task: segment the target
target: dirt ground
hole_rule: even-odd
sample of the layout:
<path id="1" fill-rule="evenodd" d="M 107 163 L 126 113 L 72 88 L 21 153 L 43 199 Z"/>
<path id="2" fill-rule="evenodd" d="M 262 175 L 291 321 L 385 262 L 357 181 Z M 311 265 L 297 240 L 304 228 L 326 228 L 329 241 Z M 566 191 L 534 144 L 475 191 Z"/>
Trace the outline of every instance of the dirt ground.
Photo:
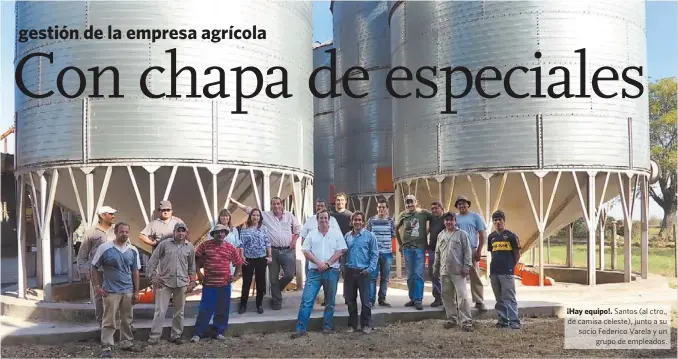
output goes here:
<path id="1" fill-rule="evenodd" d="M 409 323 L 398 323 L 379 328 L 370 334 L 356 333 L 345 333 L 342 328 L 335 334 L 324 334 L 311 331 L 308 336 L 292 340 L 289 333 L 261 334 L 249 334 L 238 337 L 229 337 L 224 343 L 206 338 L 196 344 L 187 343 L 180 346 L 163 341 L 155 346 L 146 346 L 142 353 L 131 353 L 114 349 L 114 357 L 165 357 L 169 358 L 240 357 L 403 357 L 411 358 L 424 357 L 521 357 L 525 358 L 546 357 L 622 357 L 626 358 L 643 357 L 655 358 L 662 357 L 676 357 L 676 328 L 672 332 L 672 350 L 563 350 L 563 321 L 555 319 L 523 319 L 523 330 L 495 329 L 493 320 L 479 320 L 474 325 L 474 332 L 469 333 L 456 329 L 442 329 L 443 320 L 431 320 Z M 100 348 L 96 341 L 67 343 L 57 346 L 3 346 L 1 351 L 2 357 L 39 358 L 56 357 L 98 357 Z"/>

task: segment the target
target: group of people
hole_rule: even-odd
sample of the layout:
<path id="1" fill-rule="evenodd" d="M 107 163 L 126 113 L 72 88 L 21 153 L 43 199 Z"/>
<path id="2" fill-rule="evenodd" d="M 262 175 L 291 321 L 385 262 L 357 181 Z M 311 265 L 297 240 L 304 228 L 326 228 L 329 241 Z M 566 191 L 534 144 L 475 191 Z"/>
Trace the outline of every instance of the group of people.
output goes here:
<path id="1" fill-rule="evenodd" d="M 335 210 L 330 213 L 324 200 L 316 200 L 316 214 L 305 221 L 303 228 L 291 213 L 283 210 L 282 200 L 276 196 L 270 200 L 270 210 L 261 210 L 230 200 L 248 214 L 246 222 L 237 228 L 232 225 L 230 212 L 226 209 L 221 210 L 218 221 L 209 232 L 207 239 L 194 246 L 188 239 L 188 228 L 181 219 L 172 215 L 172 203 L 162 200 L 157 208 L 159 215 L 140 232 L 139 239 L 153 248 L 146 271 L 154 289 L 155 314 L 148 344 L 158 343 L 170 301 L 174 311 L 170 339 L 173 343 L 182 344 L 184 307 L 186 299 L 200 281 L 202 288 L 199 313 L 190 342 L 197 342 L 206 335 L 209 323 L 213 320 L 217 340 L 223 340 L 229 319 L 232 283 L 242 278 L 243 282 L 238 313 L 246 313 L 253 276 L 256 284 L 256 312 L 264 313 L 263 300 L 266 290 L 266 273 L 268 269 L 272 309 L 281 310 L 282 292 L 296 275 L 295 256 L 297 240 L 301 236 L 301 251 L 306 259 L 305 280 L 294 339 L 305 335 L 315 301 L 322 286 L 324 311 L 323 328 L 324 332 L 334 332 L 333 318 L 339 278 L 343 277 L 343 296 L 349 312 L 349 331 L 371 332 L 371 310 L 375 305 L 390 307 L 386 299 L 393 255 L 392 240 L 396 238 L 407 267 L 407 281 L 410 300 L 405 306 L 423 310 L 424 274 L 426 253 L 429 259 L 429 274 L 433 282 L 433 307 L 443 305 L 447 314 L 446 329 L 461 323 L 463 330 L 470 331 L 472 322 L 465 281 L 470 276 L 472 297 L 477 309 L 484 311 L 483 290 L 477 266 L 486 237 L 485 225 L 479 215 L 468 210 L 471 204 L 464 196 L 457 198 L 455 205 L 460 213 L 444 212 L 442 204 L 434 200 L 430 211 L 419 207 L 416 198 L 410 195 L 405 198 L 406 209 L 394 219 L 388 215 L 388 201 L 380 200 L 377 206 L 378 214 L 368 219 L 363 212 L 351 212 L 346 207 L 348 196 L 342 193 L 335 195 Z M 129 242 L 129 225 L 123 222 L 115 223 L 116 210 L 107 205 L 97 210 L 98 223 L 84 231 L 77 258 L 81 281 L 90 281 L 90 295 L 95 307 L 95 316 L 101 328 L 102 357 L 111 357 L 115 329 L 121 329 L 120 349 L 140 351 L 133 343 L 131 327 L 133 306 L 139 299 L 141 261 L 138 249 Z M 498 327 L 520 328 L 512 270 L 519 259 L 519 242 L 517 236 L 505 228 L 503 212 L 497 211 L 492 215 L 496 230 L 487 236 L 488 248 L 492 253 L 490 272 L 491 284 L 497 301 Z M 361 307 L 358 316 L 358 297 Z"/>

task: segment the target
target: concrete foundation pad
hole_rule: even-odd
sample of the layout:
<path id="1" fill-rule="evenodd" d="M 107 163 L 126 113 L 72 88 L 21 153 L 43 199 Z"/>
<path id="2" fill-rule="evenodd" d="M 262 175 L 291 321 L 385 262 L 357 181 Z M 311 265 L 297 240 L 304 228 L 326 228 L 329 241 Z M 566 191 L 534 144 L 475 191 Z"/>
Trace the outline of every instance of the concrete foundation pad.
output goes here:
<path id="1" fill-rule="evenodd" d="M 638 279 L 630 283 L 603 284 L 592 286 L 568 283 L 558 283 L 551 287 L 523 286 L 518 280 L 516 284 L 517 298 L 521 317 L 563 317 L 567 307 L 576 307 L 602 305 L 611 306 L 638 305 L 668 305 L 676 309 L 676 290 L 670 288 L 668 278 L 650 274 L 649 279 Z M 88 303 L 47 303 L 2 295 L 2 327 L 0 333 L 2 344 L 56 344 L 66 341 L 99 339 L 99 327 L 94 321 L 93 305 Z M 252 300 L 248 305 L 248 311 L 241 315 L 237 313 L 239 299 L 233 299 L 230 310 L 229 333 L 294 331 L 302 292 L 284 292 L 283 309 L 275 311 L 270 308 L 268 300 L 264 300 L 265 313 L 259 315 Z M 393 307 L 376 307 L 372 310 L 374 326 L 400 321 L 416 321 L 428 319 L 445 319 L 442 307 L 432 308 L 428 305 L 433 301 L 430 283 L 425 283 L 424 310 L 418 311 L 410 307 L 403 307 L 409 298 L 405 280 L 391 279 L 386 299 Z M 137 304 L 134 308 L 134 327 L 138 338 L 143 340 L 148 337 L 153 310 L 153 304 Z M 341 328 L 347 324 L 348 313 L 342 297 L 343 287 L 340 282 L 335 301 L 335 327 Z M 189 336 L 197 315 L 199 294 L 189 299 L 185 316 L 185 336 Z M 493 309 L 495 304 L 492 288 L 486 283 L 484 287 L 484 302 L 489 310 L 477 318 L 494 318 L 496 313 Z M 315 304 L 309 330 L 319 330 L 321 326 L 323 307 Z M 170 307 L 165 320 L 165 335 L 169 334 L 172 311 Z"/>
<path id="2" fill-rule="evenodd" d="M 97 324 L 91 323 L 78 325 L 74 324 L 44 322 L 40 323 L 29 323 L 3 316 L 2 321 L 1 345 L 35 345 L 42 344 L 55 345 L 66 342 L 100 340 L 100 332 Z M 267 310 L 264 314 L 250 313 L 243 315 L 232 315 L 229 321 L 228 334 L 235 335 L 250 333 L 294 332 L 297 321 L 295 311 L 284 310 L 278 311 Z M 411 308 L 374 308 L 372 316 L 373 326 L 377 327 L 396 322 L 409 322 L 430 319 L 445 319 L 445 314 L 442 308 L 425 308 L 421 311 Z M 519 304 L 520 317 L 562 317 L 565 309 L 557 303 L 539 302 L 527 302 Z M 147 340 L 152 323 L 151 319 L 134 320 L 133 324 L 135 339 L 143 341 Z M 322 327 L 323 307 L 316 306 L 310 320 L 308 331 L 319 331 Z M 348 320 L 348 313 L 346 309 L 334 311 L 334 328 L 341 329 L 347 326 Z M 481 313 L 474 309 L 472 313 L 474 317 L 479 319 L 494 318 L 497 312 L 489 307 L 487 312 Z M 196 317 L 185 318 L 184 337 L 190 337 Z M 171 323 L 171 319 L 165 319 L 163 335 L 164 340 L 169 338 Z M 494 302 L 487 305 L 493 306 Z"/>

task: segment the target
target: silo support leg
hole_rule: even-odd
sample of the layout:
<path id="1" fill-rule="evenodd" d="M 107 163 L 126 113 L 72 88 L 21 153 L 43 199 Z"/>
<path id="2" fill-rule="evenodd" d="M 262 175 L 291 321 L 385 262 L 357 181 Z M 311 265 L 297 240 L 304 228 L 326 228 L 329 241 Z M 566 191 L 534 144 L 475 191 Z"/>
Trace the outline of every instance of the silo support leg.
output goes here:
<path id="1" fill-rule="evenodd" d="M 567 256 L 567 265 L 570 269 L 574 267 L 574 251 L 573 246 L 574 248 L 573 237 L 573 223 L 568 224 L 568 235 Z"/>
<path id="2" fill-rule="evenodd" d="M 631 178 L 634 176 L 630 173 L 623 174 L 618 172 L 618 177 L 624 222 L 624 244 L 623 248 L 624 252 L 624 282 L 631 282 L 631 243 L 632 223 L 631 216 L 633 208 L 633 195 L 634 195 L 631 184 Z"/>
<path id="3" fill-rule="evenodd" d="M 649 213 L 649 182 L 648 177 L 644 176 L 641 179 L 641 279 L 647 279 L 649 268 Z"/>
<path id="4" fill-rule="evenodd" d="M 562 172 L 558 172 L 550 196 L 546 211 L 544 211 L 544 201 L 545 197 L 544 188 L 544 178 L 548 172 L 544 171 L 533 172 L 538 179 L 539 192 L 538 199 L 539 212 L 538 213 L 531 192 L 530 187 L 527 182 L 524 172 L 521 172 L 521 176 L 533 213 L 539 232 L 539 242 L 538 249 L 539 253 L 538 257 L 539 277 L 539 286 L 544 286 L 544 234 L 548 221 L 549 216 L 558 187 Z"/>
<path id="5" fill-rule="evenodd" d="M 41 265 L 39 269 L 42 274 L 42 282 L 44 301 L 49 302 L 52 300 L 51 295 L 52 280 L 51 259 L 51 235 L 50 227 L 55 196 L 59 175 L 58 169 L 53 169 L 51 172 L 48 192 L 48 182 L 43 171 L 39 171 L 40 196 L 39 200 L 40 224 L 39 240 L 41 245 L 40 249 L 42 258 Z"/>
<path id="6" fill-rule="evenodd" d="M 17 271 L 18 277 L 17 281 L 18 299 L 26 299 L 27 278 L 26 271 L 26 250 L 27 248 L 26 243 L 25 226 L 26 222 L 25 217 L 25 209 L 26 185 L 22 174 L 18 176 L 17 211 L 16 219 L 18 244 L 17 263 L 18 266 Z"/>

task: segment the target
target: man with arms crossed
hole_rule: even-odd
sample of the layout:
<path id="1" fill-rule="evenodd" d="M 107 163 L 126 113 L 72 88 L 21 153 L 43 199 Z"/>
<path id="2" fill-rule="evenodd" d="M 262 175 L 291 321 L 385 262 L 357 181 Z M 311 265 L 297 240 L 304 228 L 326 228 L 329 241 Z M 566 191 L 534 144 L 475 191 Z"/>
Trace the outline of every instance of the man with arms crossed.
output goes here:
<path id="1" fill-rule="evenodd" d="M 495 326 L 500 328 L 509 327 L 512 329 L 521 329 L 521 323 L 518 314 L 518 307 L 516 299 L 516 295 L 514 275 L 514 269 L 520 258 L 520 242 L 516 234 L 510 231 L 505 228 L 505 214 L 501 211 L 496 211 L 492 217 L 496 230 L 488 236 L 488 250 L 491 252 L 492 258 L 490 266 L 490 279 L 496 302 L 495 308 L 497 312 L 499 319 Z"/>
<path id="2" fill-rule="evenodd" d="M 388 214 L 388 202 L 384 199 L 379 199 L 377 206 L 378 214 L 370 218 L 367 223 L 366 229 L 374 234 L 377 239 L 379 253 L 378 262 L 378 268 L 371 277 L 370 294 L 370 306 L 374 307 L 375 300 L 377 296 L 377 276 L 380 282 L 378 296 L 378 302 L 379 306 L 388 307 L 392 307 L 386 300 L 386 294 L 390 277 L 391 268 L 393 257 L 392 241 L 396 237 L 395 222 Z"/>
<path id="3" fill-rule="evenodd" d="M 443 207 L 441 202 L 437 201 L 433 201 L 431 205 L 432 218 L 430 224 L 429 240 L 427 249 L 428 257 L 428 274 L 431 279 L 432 285 L 432 293 L 435 300 L 431 303 L 431 307 L 437 307 L 443 304 L 441 297 L 441 286 L 440 279 L 433 275 L 433 265 L 436 259 L 436 247 L 438 236 L 446 227 L 443 216 Z"/>
<path id="4" fill-rule="evenodd" d="M 103 206 L 97 210 L 98 219 L 98 223 L 95 227 L 86 229 L 83 236 L 84 237 L 77 256 L 77 263 L 81 281 L 85 281 L 90 280 L 90 297 L 93 304 L 95 304 L 95 317 L 100 327 L 102 323 L 103 307 L 103 302 L 102 297 L 96 294 L 94 282 L 90 278 L 92 262 L 94 256 L 99 246 L 106 242 L 114 241 L 116 237 L 113 226 L 116 210 L 108 206 Z"/>
<path id="5" fill-rule="evenodd" d="M 445 230 L 440 233 L 437 241 L 433 275 L 440 279 L 444 306 L 447 318 L 443 328 L 449 329 L 457 325 L 460 318 L 463 331 L 472 332 L 472 320 L 465 279 L 468 275 L 472 265 L 472 253 L 467 234 L 456 226 L 455 213 L 449 212 L 444 215 Z"/>
<path id="6" fill-rule="evenodd" d="M 282 292 L 292 280 L 296 272 L 295 257 L 296 243 L 301 227 L 296 218 L 289 212 L 283 210 L 281 197 L 273 197 L 270 201 L 271 211 L 261 211 L 263 219 L 263 225 L 267 230 L 271 246 L 272 261 L 269 265 L 269 272 L 272 302 L 271 306 L 273 310 L 280 310 L 282 306 Z M 246 206 L 231 198 L 230 200 L 249 215 L 253 207 Z M 279 278 L 281 267 L 284 273 L 282 278 Z"/>
<path id="7" fill-rule="evenodd" d="M 427 240 L 432 214 L 428 210 L 417 208 L 417 201 L 414 195 L 408 195 L 405 200 L 406 204 L 406 210 L 401 213 L 398 218 L 396 230 L 397 239 L 400 245 L 400 250 L 405 259 L 408 275 L 407 281 L 410 301 L 405 304 L 406 307 L 414 306 L 417 310 L 423 310 L 422 304 L 424 288 L 425 252 L 427 245 Z M 404 234 L 401 239 L 400 232 L 400 227 L 404 227 Z"/>
<path id="8" fill-rule="evenodd" d="M 470 211 L 471 202 L 464 196 L 458 196 L 455 202 L 455 207 L 460 211 L 456 216 L 456 220 L 457 226 L 468 234 L 473 253 L 473 267 L 470 271 L 470 277 L 472 300 L 476 303 L 475 306 L 479 311 L 483 312 L 487 310 L 483 302 L 484 292 L 483 284 L 479 275 L 479 263 L 486 237 L 486 227 L 481 216 L 477 213 Z"/>
<path id="9" fill-rule="evenodd" d="M 351 332 L 358 329 L 358 320 L 357 295 L 359 290 L 361 304 L 360 323 L 362 331 L 365 333 L 371 332 L 371 319 L 370 292 L 371 276 L 376 270 L 379 254 L 376 236 L 371 232 L 363 228 L 364 222 L 364 216 L 362 212 L 358 211 L 353 213 L 352 220 L 352 231 L 345 235 L 346 244 L 348 249 L 346 255 L 346 277 L 344 281 L 344 285 L 348 302 L 348 308 L 349 316 L 348 323 L 349 327 L 348 331 Z"/>
<path id="10" fill-rule="evenodd" d="M 298 315 L 298 322 L 296 328 L 296 332 L 291 335 L 292 339 L 305 336 L 313 308 L 313 304 L 317 296 L 321 286 L 329 288 L 324 311 L 323 328 L 324 333 L 334 333 L 333 321 L 337 286 L 339 277 L 339 259 L 347 248 L 345 241 L 339 232 L 330 230 L 329 225 L 329 214 L 325 209 L 317 213 L 318 228 L 311 231 L 302 246 L 302 251 L 306 259 L 310 262 L 308 274 L 304 287 Z"/>
<path id="11" fill-rule="evenodd" d="M 97 295 L 103 298 L 103 313 L 101 333 L 102 357 L 111 358 L 114 344 L 114 334 L 118 326 L 116 316 L 120 316 L 120 346 L 122 350 L 138 352 L 142 350 L 134 345 L 132 329 L 133 311 L 132 306 L 139 300 L 139 277 L 140 259 L 137 249 L 128 242 L 130 226 L 123 222 L 115 225 L 115 240 L 103 243 L 98 248 L 92 260 L 91 277 L 96 289 Z"/>
<path id="12" fill-rule="evenodd" d="M 170 342 L 177 344 L 183 344 L 182 336 L 184 325 L 184 310 L 186 294 L 191 293 L 196 286 L 195 277 L 196 276 L 194 247 L 187 239 L 187 226 L 181 221 L 175 225 L 174 240 L 162 241 L 153 252 L 148 264 L 152 282 L 155 288 L 155 310 L 153 322 L 149 337 L 149 344 L 157 344 L 162 334 L 163 323 L 170 299 L 173 298 L 173 318 L 171 331 Z"/>

